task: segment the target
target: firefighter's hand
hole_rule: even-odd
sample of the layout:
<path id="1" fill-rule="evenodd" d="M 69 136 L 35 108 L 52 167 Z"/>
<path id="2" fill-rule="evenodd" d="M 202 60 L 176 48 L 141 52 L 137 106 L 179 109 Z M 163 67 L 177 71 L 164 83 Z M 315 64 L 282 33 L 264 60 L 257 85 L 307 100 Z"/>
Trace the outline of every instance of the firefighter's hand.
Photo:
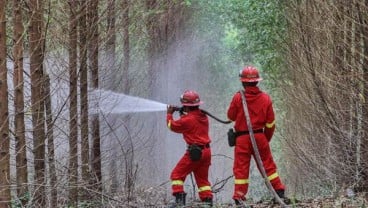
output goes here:
<path id="1" fill-rule="evenodd" d="M 168 105 L 167 108 L 167 114 L 173 114 L 175 110 L 174 106 L 170 105 Z"/>

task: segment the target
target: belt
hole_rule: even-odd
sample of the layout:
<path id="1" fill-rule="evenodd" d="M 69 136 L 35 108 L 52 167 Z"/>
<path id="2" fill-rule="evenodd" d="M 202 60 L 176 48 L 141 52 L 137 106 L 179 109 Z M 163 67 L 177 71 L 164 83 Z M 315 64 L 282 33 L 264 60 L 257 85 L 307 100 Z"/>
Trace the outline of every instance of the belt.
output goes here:
<path id="1" fill-rule="evenodd" d="M 195 144 L 189 145 L 188 146 L 188 147 L 194 145 L 195 145 L 201 148 L 201 149 L 210 148 L 210 144 L 208 143 L 204 145 Z"/>
<path id="2" fill-rule="evenodd" d="M 248 135 L 249 133 L 249 131 L 238 131 L 240 132 L 235 132 L 236 137 L 239 136 L 244 135 Z M 263 133 L 263 129 L 256 129 L 258 130 L 253 130 L 253 133 Z"/>

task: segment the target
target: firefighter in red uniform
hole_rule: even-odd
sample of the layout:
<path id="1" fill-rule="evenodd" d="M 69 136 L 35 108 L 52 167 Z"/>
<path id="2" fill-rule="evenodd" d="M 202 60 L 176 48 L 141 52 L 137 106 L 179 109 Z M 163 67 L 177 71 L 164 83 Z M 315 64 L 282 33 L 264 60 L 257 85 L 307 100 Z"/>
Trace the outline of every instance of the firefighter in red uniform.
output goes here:
<path id="1" fill-rule="evenodd" d="M 273 187 L 280 198 L 284 198 L 285 187 L 280 178 L 277 172 L 277 168 L 272 155 L 269 143 L 273 135 L 275 128 L 275 115 L 273 110 L 271 98 L 266 93 L 261 91 L 257 86 L 258 82 L 262 80 L 256 68 L 252 66 L 246 66 L 242 71 L 241 69 L 239 76 L 245 91 L 245 96 L 257 146 L 267 175 Z M 234 153 L 234 158 L 233 171 L 235 179 L 235 184 L 233 198 L 236 204 L 238 205 L 242 204 L 241 201 L 245 200 L 245 196 L 248 190 L 250 161 L 252 154 L 254 154 L 243 108 L 241 95 L 238 91 L 233 97 L 227 112 L 227 115 L 230 120 L 235 121 L 234 129 L 237 135 Z"/>
<path id="2" fill-rule="evenodd" d="M 173 120 L 173 113 L 178 110 L 178 107 L 171 106 L 169 105 L 167 109 L 167 125 L 170 130 L 174 132 L 183 134 L 183 138 L 186 143 L 188 148 L 171 173 L 172 193 L 176 199 L 176 205 L 173 207 L 185 205 L 185 198 L 186 194 L 183 187 L 186 176 L 192 172 L 193 172 L 198 188 L 200 200 L 210 206 L 212 206 L 212 196 L 211 185 L 208 179 L 208 174 L 211 161 L 211 154 L 209 133 L 209 124 L 207 115 L 202 112 L 198 107 L 202 103 L 197 92 L 188 90 L 181 95 L 180 101 L 183 106 L 181 109 L 181 117 L 177 120 Z"/>

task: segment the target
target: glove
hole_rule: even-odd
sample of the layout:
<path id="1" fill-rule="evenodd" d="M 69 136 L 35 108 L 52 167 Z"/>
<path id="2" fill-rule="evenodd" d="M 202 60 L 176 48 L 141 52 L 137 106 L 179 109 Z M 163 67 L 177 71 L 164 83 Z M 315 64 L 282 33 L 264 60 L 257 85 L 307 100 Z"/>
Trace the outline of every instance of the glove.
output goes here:
<path id="1" fill-rule="evenodd" d="M 167 114 L 173 114 L 175 110 L 174 106 L 170 105 L 168 105 L 167 108 Z"/>

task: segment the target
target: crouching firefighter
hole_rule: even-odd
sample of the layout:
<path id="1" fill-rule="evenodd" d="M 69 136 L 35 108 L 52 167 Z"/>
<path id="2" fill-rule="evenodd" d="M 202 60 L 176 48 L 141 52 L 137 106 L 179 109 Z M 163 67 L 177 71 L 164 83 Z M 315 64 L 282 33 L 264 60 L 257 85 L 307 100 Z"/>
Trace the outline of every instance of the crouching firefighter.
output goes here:
<path id="1" fill-rule="evenodd" d="M 198 93 L 191 90 L 187 90 L 181 95 L 180 100 L 183 107 L 181 108 L 169 105 L 167 109 L 167 125 L 170 130 L 174 132 L 183 134 L 183 138 L 187 145 L 187 149 L 182 157 L 172 171 L 171 175 L 172 193 L 176 199 L 176 203 L 173 207 L 185 205 L 185 200 L 186 194 L 183 186 L 187 175 L 193 172 L 196 183 L 198 188 L 199 196 L 202 202 L 212 207 L 213 201 L 212 202 L 213 195 L 211 189 L 211 185 L 208 179 L 208 174 L 211 163 L 211 154 L 209 133 L 209 123 L 207 115 L 202 112 L 199 108 L 199 105 L 203 103 L 200 99 Z M 180 111 L 180 118 L 176 120 L 173 119 L 173 113 L 176 111 Z"/>

